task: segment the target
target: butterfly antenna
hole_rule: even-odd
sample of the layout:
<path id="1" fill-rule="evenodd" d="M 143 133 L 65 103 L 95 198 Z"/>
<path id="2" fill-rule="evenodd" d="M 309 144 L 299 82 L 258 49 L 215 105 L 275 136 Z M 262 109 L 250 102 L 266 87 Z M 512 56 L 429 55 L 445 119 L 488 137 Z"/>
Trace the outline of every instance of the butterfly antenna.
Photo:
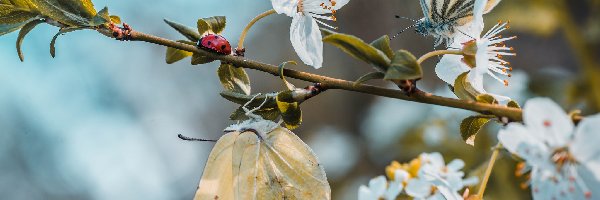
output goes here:
<path id="1" fill-rule="evenodd" d="M 416 23 L 417 22 L 419 22 L 417 20 L 406 17 L 401 16 L 397 15 L 395 15 L 395 18 L 402 19 L 404 19 L 412 21 Z"/>
<path id="2" fill-rule="evenodd" d="M 203 139 L 193 138 L 182 135 L 183 134 L 178 134 L 178 138 L 180 138 L 182 140 L 188 141 L 192 141 L 209 142 L 217 142 L 217 140 L 213 140 Z"/>
<path id="3" fill-rule="evenodd" d="M 393 40 L 394 39 L 401 34 L 407 30 L 412 28 L 416 26 L 418 24 L 414 24 L 404 29 L 393 36 L 390 40 Z"/>
<path id="4" fill-rule="evenodd" d="M 458 29 L 455 29 L 464 35 L 471 38 L 472 39 L 474 40 L 477 39 L 472 36 Z"/>

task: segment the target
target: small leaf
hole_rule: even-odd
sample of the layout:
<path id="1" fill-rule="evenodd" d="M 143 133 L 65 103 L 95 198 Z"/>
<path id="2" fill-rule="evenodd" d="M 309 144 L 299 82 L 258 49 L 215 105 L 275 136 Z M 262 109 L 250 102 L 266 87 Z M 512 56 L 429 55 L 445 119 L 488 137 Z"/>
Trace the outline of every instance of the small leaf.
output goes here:
<path id="1" fill-rule="evenodd" d="M 328 29 L 324 28 L 320 28 L 320 31 L 323 38 L 327 37 L 328 36 L 333 34 L 337 34 L 337 33 Z"/>
<path id="2" fill-rule="evenodd" d="M 300 102 L 295 102 L 293 99 L 292 91 L 286 91 L 278 94 L 276 98 L 277 106 L 278 109 L 281 114 L 283 120 L 285 125 L 288 129 L 292 130 L 296 128 L 301 124 L 302 120 L 302 114 L 301 110 L 299 106 Z"/>
<path id="3" fill-rule="evenodd" d="M 280 115 L 280 114 L 279 110 L 273 107 L 269 108 L 263 108 L 253 112 L 253 114 L 256 114 L 260 116 L 264 119 L 273 121 L 277 119 Z M 245 120 L 249 119 L 242 107 L 240 107 L 234 111 L 230 116 L 231 121 L 232 120 Z"/>
<path id="4" fill-rule="evenodd" d="M 21 48 L 22 43 L 26 35 L 33 29 L 38 25 L 45 22 L 42 20 L 36 20 L 32 21 L 23 26 L 19 33 L 16 44 L 16 47 L 18 54 L 19 57 L 22 62 L 24 61 L 24 57 Z"/>
<path id="5" fill-rule="evenodd" d="M 373 65 L 377 67 L 381 70 L 387 70 L 390 65 L 390 60 L 385 54 L 385 53 L 366 43 L 360 39 L 354 36 L 350 35 L 335 33 L 323 38 L 323 41 L 331 44 L 339 48 L 343 51 L 349 54 L 355 58 L 363 61 Z"/>
<path id="6" fill-rule="evenodd" d="M 171 64 L 181 60 L 185 58 L 193 55 L 193 53 L 191 52 L 186 51 L 169 47 L 168 46 L 166 53 L 166 62 L 167 64 Z"/>
<path id="7" fill-rule="evenodd" d="M 512 108 L 516 108 L 520 109 L 521 108 L 520 106 L 516 101 L 512 100 L 508 102 L 507 105 L 507 106 Z"/>
<path id="8" fill-rule="evenodd" d="M 411 80 L 418 79 L 422 77 L 422 71 L 421 67 L 417 62 L 416 57 L 409 52 L 404 50 L 398 50 L 395 54 L 390 66 L 386 72 L 384 79 L 387 80 Z"/>
<path id="9" fill-rule="evenodd" d="M 495 117 L 496 116 L 485 115 L 482 115 L 478 116 L 472 116 L 467 118 L 462 121 L 460 126 L 461 136 L 464 141 L 468 144 L 472 146 L 474 146 L 474 142 L 476 138 L 477 133 L 482 129 L 482 127 Z"/>
<path id="10" fill-rule="evenodd" d="M 109 8 L 105 7 L 101 10 L 93 17 L 91 26 L 96 26 L 107 23 L 111 22 L 111 18 L 109 14 L 108 9 Z"/>
<path id="11" fill-rule="evenodd" d="M 454 93 L 461 99 L 466 100 L 475 101 L 477 96 L 481 94 L 475 90 L 467 80 L 467 78 L 468 72 L 462 73 L 464 74 L 459 75 L 455 81 L 454 88 Z"/>
<path id="12" fill-rule="evenodd" d="M 481 94 L 476 97 L 476 101 L 481 103 L 492 104 L 498 104 L 498 101 L 492 96 L 488 94 Z"/>
<path id="13" fill-rule="evenodd" d="M 393 59 L 394 55 L 394 53 L 391 47 L 390 46 L 390 39 L 388 35 L 383 35 L 383 36 L 372 42 L 370 45 L 378 49 L 384 53 L 389 59 Z"/>
<path id="14" fill-rule="evenodd" d="M 120 17 L 115 15 L 111 15 L 110 17 L 110 21 L 114 23 L 115 24 L 121 24 L 121 19 Z"/>
<path id="15" fill-rule="evenodd" d="M 32 2 L 42 15 L 47 16 L 51 19 L 67 25 L 73 27 L 90 26 L 94 17 L 97 13 L 91 1 L 89 0 L 28 0 Z"/>
<path id="16" fill-rule="evenodd" d="M 295 88 L 295 86 L 287 81 L 285 78 L 284 73 L 284 69 L 285 65 L 290 64 L 296 65 L 298 64 L 294 61 L 288 61 L 279 65 L 279 73 L 280 77 L 284 83 L 284 84 L 288 90 L 294 90 Z"/>
<path id="17" fill-rule="evenodd" d="M 383 79 L 385 77 L 385 73 L 376 71 L 378 72 L 373 72 L 366 74 L 362 76 L 357 80 L 354 82 L 354 86 L 355 85 L 361 84 L 370 80 L 379 79 Z"/>
<path id="18" fill-rule="evenodd" d="M 38 16 L 38 14 L 10 5 L 8 5 L 0 4 L 0 24 L 3 25 L 16 24 L 20 24 Z"/>
<path id="19" fill-rule="evenodd" d="M 209 33 L 220 34 L 224 29 L 226 25 L 226 17 L 224 16 L 213 16 L 215 17 L 203 18 L 199 19 L 197 22 L 198 34 L 199 32 L 202 36 L 203 35 L 208 32 Z"/>
<path id="20" fill-rule="evenodd" d="M 190 27 L 174 22 L 164 19 L 165 23 L 166 23 L 170 26 L 176 30 L 181 34 L 191 41 L 195 42 L 199 40 L 201 37 L 199 33 L 194 29 Z"/>
<path id="21" fill-rule="evenodd" d="M 50 44 L 50 53 L 53 58 L 55 57 L 55 44 L 58 37 L 60 35 L 71 32 L 79 30 L 88 29 L 89 27 L 71 27 L 69 28 L 64 28 L 59 31 L 53 38 Z"/>
<path id="22" fill-rule="evenodd" d="M 215 60 L 208 57 L 204 55 L 197 53 L 194 52 L 192 56 L 192 59 L 191 64 L 193 65 L 206 64 L 215 61 Z"/>
<path id="23" fill-rule="evenodd" d="M 263 94 L 256 97 L 255 97 L 253 101 L 248 104 L 249 107 L 256 107 L 261 105 L 265 100 L 265 98 L 268 98 L 264 106 L 263 104 L 263 108 L 273 108 L 277 107 L 275 97 L 276 97 L 276 93 L 271 93 L 267 94 Z M 252 100 L 254 96 L 238 93 L 231 91 L 222 91 L 220 94 L 222 97 L 230 101 L 240 105 L 243 105 L 247 103 L 251 100 Z"/>
<path id="24" fill-rule="evenodd" d="M 244 69 L 240 67 L 236 67 L 231 64 L 226 63 L 222 63 L 218 69 L 217 73 L 221 82 L 222 86 L 224 87 L 226 91 L 230 91 L 243 94 L 250 95 L 251 90 L 250 81 L 248 76 Z"/>

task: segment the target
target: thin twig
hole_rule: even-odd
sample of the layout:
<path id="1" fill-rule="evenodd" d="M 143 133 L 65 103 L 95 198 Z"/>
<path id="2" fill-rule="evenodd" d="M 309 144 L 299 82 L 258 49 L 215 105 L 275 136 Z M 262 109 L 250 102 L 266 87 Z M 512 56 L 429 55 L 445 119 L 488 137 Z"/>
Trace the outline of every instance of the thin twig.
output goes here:
<path id="1" fill-rule="evenodd" d="M 522 113 L 521 109 L 507 107 L 500 105 L 495 105 L 442 97 L 420 91 L 408 96 L 401 91 L 364 84 L 354 84 L 354 82 L 289 69 L 283 69 L 286 76 L 292 78 L 315 83 L 321 83 L 324 89 L 338 89 L 404 100 L 469 110 L 485 114 L 489 114 L 501 117 L 505 117 L 512 121 L 522 121 Z M 235 56 L 227 55 L 221 55 L 198 48 L 194 46 L 159 37 L 136 31 L 131 31 L 131 41 L 143 41 L 164 46 L 200 54 L 212 59 L 230 63 L 236 66 L 265 72 L 275 76 L 279 76 L 278 66 L 263 63 Z"/>
<path id="2" fill-rule="evenodd" d="M 478 198 L 476 199 L 483 199 L 483 196 L 488 182 L 491 175 L 492 170 L 495 164 L 495 162 L 499 154 L 499 150 L 503 147 L 502 146 L 501 144 L 498 144 L 494 149 L 490 159 L 486 170 L 477 195 Z"/>

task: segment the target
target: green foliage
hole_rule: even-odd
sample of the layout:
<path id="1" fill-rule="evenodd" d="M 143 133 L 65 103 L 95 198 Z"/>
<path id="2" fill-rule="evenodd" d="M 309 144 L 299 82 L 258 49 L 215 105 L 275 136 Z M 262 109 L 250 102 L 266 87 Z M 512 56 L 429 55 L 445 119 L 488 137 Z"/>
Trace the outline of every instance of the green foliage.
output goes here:
<path id="1" fill-rule="evenodd" d="M 482 127 L 495 117 L 496 116 L 490 115 L 480 115 L 478 116 L 472 116 L 467 118 L 462 121 L 460 126 L 461 136 L 464 141 L 468 144 L 474 146 L 474 142 L 476 138 L 477 133 L 482 129 Z"/>
<path id="2" fill-rule="evenodd" d="M 166 23 L 174 29 L 184 36 L 189 40 L 194 42 L 198 41 L 201 37 L 199 33 L 198 33 L 196 29 L 180 24 L 176 22 L 170 21 L 171 20 L 164 19 L 165 24 Z"/>
<path id="3" fill-rule="evenodd" d="M 376 71 L 378 72 L 373 72 L 366 74 L 362 76 L 354 82 L 354 86 L 355 85 L 361 84 L 370 80 L 379 79 L 384 79 L 384 78 L 386 74 L 382 72 L 380 72 Z"/>
<path id="4" fill-rule="evenodd" d="M 516 101 L 512 100 L 508 102 L 507 106 L 512 108 L 516 108 L 520 109 L 521 108 L 520 106 Z"/>
<path id="5" fill-rule="evenodd" d="M 166 62 L 167 64 L 171 64 L 179 61 L 187 57 L 189 57 L 193 55 L 193 53 L 191 52 L 186 51 L 169 47 L 167 47 L 166 56 Z M 186 42 L 188 41 L 181 41 L 181 40 L 177 42 L 187 43 Z"/>
<path id="6" fill-rule="evenodd" d="M 19 33 L 17 40 L 16 46 L 18 54 L 19 57 L 22 62 L 24 61 L 24 56 L 21 49 L 21 46 L 24 39 L 27 34 L 38 25 L 44 22 L 45 21 L 41 20 L 37 19 L 39 20 L 34 20 L 28 23 L 22 27 Z"/>
<path id="7" fill-rule="evenodd" d="M 280 77 L 282 80 L 284 84 L 288 90 L 294 90 L 295 88 L 295 86 L 287 81 L 285 78 L 284 73 L 284 69 L 285 65 L 290 64 L 298 65 L 297 64 L 295 61 L 287 61 L 289 62 L 285 62 L 279 65 L 279 73 Z"/>
<path id="8" fill-rule="evenodd" d="M 498 104 L 498 101 L 492 96 L 488 94 L 481 94 L 476 97 L 476 101 L 481 103 L 492 104 Z"/>
<path id="9" fill-rule="evenodd" d="M 476 101 L 476 97 L 481 94 L 480 93 L 476 91 L 468 81 L 467 78 L 468 72 L 462 73 L 464 74 L 459 75 L 455 81 L 454 88 L 454 92 L 460 99 L 467 100 Z"/>
<path id="10" fill-rule="evenodd" d="M 281 115 L 283 120 L 286 127 L 291 130 L 295 129 L 301 125 L 302 119 L 302 112 L 299 106 L 300 102 L 294 99 L 294 95 L 292 90 L 290 90 L 279 93 L 276 98 L 277 107 Z"/>
<path id="11" fill-rule="evenodd" d="M 222 97 L 234 103 L 241 105 L 243 105 L 249 102 L 248 107 L 257 107 L 261 105 L 265 100 L 266 98 L 266 102 L 263 106 L 263 108 L 276 108 L 276 102 L 275 98 L 277 94 L 277 93 L 262 94 L 255 97 L 252 95 L 248 95 L 234 92 L 230 91 L 222 91 L 220 94 Z M 250 102 L 252 99 L 254 98 L 253 102 Z"/>
<path id="12" fill-rule="evenodd" d="M 383 36 L 374 41 L 370 43 L 370 45 L 383 52 L 389 59 L 393 59 L 394 55 L 394 53 L 391 47 L 390 46 L 390 39 L 388 35 L 383 35 Z"/>
<path id="13" fill-rule="evenodd" d="M 263 108 L 253 112 L 253 113 L 258 115 L 262 117 L 264 119 L 274 121 L 280 116 L 280 112 L 276 108 L 270 107 L 268 108 Z M 249 119 L 242 107 L 241 106 L 233 112 L 230 116 L 229 118 L 232 120 L 245 120 Z"/>
<path id="14" fill-rule="evenodd" d="M 217 73 L 221 83 L 225 90 L 237 93 L 249 95 L 251 91 L 250 80 L 247 74 L 243 68 L 233 66 L 232 64 L 226 63 L 221 63 L 220 67 L 218 68 Z"/>
<path id="15" fill-rule="evenodd" d="M 57 39 L 59 35 L 62 35 L 71 32 L 79 30 L 88 29 L 84 27 L 73 27 L 71 28 L 65 28 L 61 29 L 58 33 L 54 35 L 53 39 L 51 40 L 50 47 L 50 53 L 53 58 L 54 58 L 56 54 L 55 51 L 55 44 Z"/>
<path id="16" fill-rule="evenodd" d="M 384 79 L 387 80 L 410 80 L 419 79 L 423 76 L 422 71 L 420 64 L 417 61 L 416 57 L 409 52 L 404 50 L 400 50 L 395 53 L 390 66 L 387 70 Z"/>
<path id="17" fill-rule="evenodd" d="M 199 32 L 202 36 L 203 35 L 207 33 L 221 34 L 225 28 L 226 24 L 226 17 L 224 16 L 213 16 L 215 17 L 204 18 L 198 19 L 197 24 L 198 34 Z"/>
<path id="18" fill-rule="evenodd" d="M 391 61 L 385 53 L 378 49 L 366 43 L 362 40 L 356 37 L 355 36 L 337 33 L 331 33 L 331 34 L 323 38 L 323 41 L 331 44 L 339 48 L 353 57 L 375 66 L 380 70 L 383 71 L 387 70 L 390 66 Z"/>
<path id="19" fill-rule="evenodd" d="M 30 2 L 25 0 L 0 0 L 0 36 L 14 31 L 19 29 L 31 21 L 37 18 L 40 14 L 36 9 L 34 5 Z"/>

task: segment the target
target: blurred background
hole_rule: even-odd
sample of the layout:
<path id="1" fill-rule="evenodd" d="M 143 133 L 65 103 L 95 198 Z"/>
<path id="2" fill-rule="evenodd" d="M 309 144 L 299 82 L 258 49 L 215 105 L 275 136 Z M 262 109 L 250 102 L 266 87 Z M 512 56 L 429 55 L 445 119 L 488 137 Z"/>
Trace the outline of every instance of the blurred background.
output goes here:
<path id="1" fill-rule="evenodd" d="M 179 140 L 177 134 L 209 139 L 219 139 L 224 128 L 233 123 L 227 117 L 238 106 L 219 97 L 221 87 L 216 73 L 217 63 L 192 67 L 187 60 L 168 66 L 164 60 L 165 48 L 141 42 L 121 42 L 112 40 L 92 31 L 73 32 L 59 38 L 57 44 L 57 57 L 53 60 L 49 54 L 49 43 L 57 28 L 42 24 L 26 37 L 23 47 L 26 61 L 20 63 L 15 48 L 16 32 L 0 37 L 0 180 L 0 199 L 192 199 L 206 159 L 214 143 L 192 143 Z M 304 124 L 294 132 L 313 148 L 326 169 L 335 199 L 357 199 L 357 188 L 375 176 L 385 174 L 384 168 L 393 160 L 406 162 L 425 152 L 440 152 L 448 159 L 460 158 L 467 162 L 465 170 L 477 175 L 489 157 L 498 126 L 487 126 L 485 133 L 480 133 L 473 148 L 461 140 L 458 126 L 462 119 L 475 113 L 454 109 L 371 96 L 343 91 L 328 91 L 303 104 Z M 491 85 L 487 90 L 515 98 L 522 106 L 529 97 L 549 96 L 569 110 L 581 109 L 584 114 L 596 113 L 600 107 L 600 64 L 598 49 L 600 42 L 600 0 L 505 0 L 491 13 L 486 16 L 488 28 L 498 20 L 510 20 L 513 26 L 506 35 L 518 35 L 508 45 L 515 47 L 518 56 L 508 58 L 515 70 L 509 86 Z M 137 30 L 172 39 L 183 39 L 180 35 L 163 23 L 163 18 L 194 26 L 198 18 L 219 15 L 226 15 L 228 22 L 224 36 L 235 45 L 243 27 L 256 15 L 271 8 L 270 1 L 242 0 L 182 0 L 160 1 L 132 0 L 124 1 L 94 0 L 97 10 L 105 6 Z M 418 1 L 396 0 L 354 0 L 338 12 L 338 31 L 355 35 L 367 41 L 372 41 L 385 34 L 394 34 L 412 24 L 409 20 L 395 19 L 395 15 L 417 19 L 423 16 Z M 253 28 L 246 42 L 247 58 L 271 64 L 298 59 L 289 41 L 290 17 L 275 15 L 262 20 Z M 486 199 L 521 199 L 528 198 L 529 190 L 518 186 L 526 180 L 514 177 L 515 162 L 507 153 L 497 162 Z M 332 46 L 325 45 L 324 68 L 317 70 L 301 65 L 292 68 L 353 81 L 373 68 L 354 59 Z M 406 49 L 418 56 L 432 50 L 433 40 L 408 31 L 392 41 L 393 49 Z M 455 97 L 433 71 L 437 59 L 424 63 L 425 77 L 418 85 L 422 89 L 439 95 Z M 269 92 L 283 89 L 277 77 L 249 70 L 254 92 Z M 382 82 L 372 81 L 376 85 L 391 87 Z M 309 83 L 293 81 L 298 86 L 305 86 Z"/>

